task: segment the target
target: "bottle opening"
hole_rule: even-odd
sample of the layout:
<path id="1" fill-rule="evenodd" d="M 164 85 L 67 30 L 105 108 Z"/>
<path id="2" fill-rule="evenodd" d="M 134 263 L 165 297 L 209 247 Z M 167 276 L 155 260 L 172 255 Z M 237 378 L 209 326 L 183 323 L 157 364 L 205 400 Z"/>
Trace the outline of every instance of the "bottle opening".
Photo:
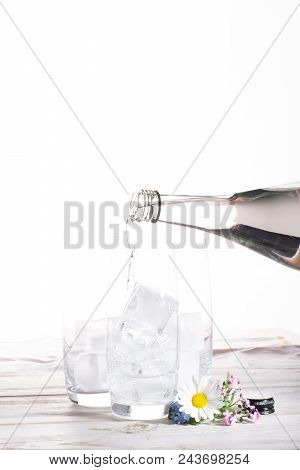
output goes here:
<path id="1" fill-rule="evenodd" d="M 154 223 L 159 219 L 161 204 L 161 200 L 160 195 L 158 191 L 150 190 L 140 190 L 135 192 L 132 196 L 129 207 L 129 218 L 131 221 L 138 222 L 145 221 L 149 222 L 150 221 Z"/>

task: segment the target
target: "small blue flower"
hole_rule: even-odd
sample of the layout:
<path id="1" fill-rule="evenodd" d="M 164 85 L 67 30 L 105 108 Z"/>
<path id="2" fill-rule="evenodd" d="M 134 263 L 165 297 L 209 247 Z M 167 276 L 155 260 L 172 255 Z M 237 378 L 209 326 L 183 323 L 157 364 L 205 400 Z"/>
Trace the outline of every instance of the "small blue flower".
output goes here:
<path id="1" fill-rule="evenodd" d="M 170 405 L 169 412 L 169 416 L 168 414 L 169 419 L 173 420 L 176 424 L 183 425 L 189 422 L 190 418 L 190 416 L 189 415 L 185 413 L 180 411 L 180 409 L 182 405 L 177 402 L 172 402 Z"/>

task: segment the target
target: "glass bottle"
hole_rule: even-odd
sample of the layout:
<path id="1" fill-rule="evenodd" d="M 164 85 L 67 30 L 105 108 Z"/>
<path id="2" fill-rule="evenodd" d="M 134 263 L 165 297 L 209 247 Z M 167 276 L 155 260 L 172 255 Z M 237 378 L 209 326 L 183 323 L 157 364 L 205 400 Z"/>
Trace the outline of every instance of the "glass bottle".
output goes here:
<path id="1" fill-rule="evenodd" d="M 229 195 L 207 195 L 167 195 L 151 190 L 140 190 L 133 194 L 129 209 L 129 217 L 131 221 L 139 222 L 143 221 L 158 222 L 182 226 L 202 231 L 226 238 L 242 245 L 286 266 L 300 270 L 300 183 L 291 183 L 291 184 L 236 193 Z M 178 206 L 185 206 L 184 217 L 178 211 L 174 213 L 173 208 Z M 196 210 L 199 206 L 202 210 L 201 214 Z"/>

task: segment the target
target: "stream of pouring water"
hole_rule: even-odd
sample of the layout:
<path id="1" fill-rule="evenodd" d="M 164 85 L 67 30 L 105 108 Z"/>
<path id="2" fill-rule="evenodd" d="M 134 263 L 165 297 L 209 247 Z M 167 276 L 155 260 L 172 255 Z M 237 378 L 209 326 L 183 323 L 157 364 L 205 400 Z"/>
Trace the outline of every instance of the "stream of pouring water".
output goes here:
<path id="1" fill-rule="evenodd" d="M 127 246 L 129 250 L 131 250 L 130 258 L 128 266 L 127 277 L 126 285 L 127 295 L 129 295 L 134 283 L 134 271 L 133 267 L 135 258 L 135 245 L 131 246 L 129 239 L 129 230 L 128 226 L 129 224 L 129 220 L 127 217 L 125 228 L 126 238 L 125 236 Z"/>

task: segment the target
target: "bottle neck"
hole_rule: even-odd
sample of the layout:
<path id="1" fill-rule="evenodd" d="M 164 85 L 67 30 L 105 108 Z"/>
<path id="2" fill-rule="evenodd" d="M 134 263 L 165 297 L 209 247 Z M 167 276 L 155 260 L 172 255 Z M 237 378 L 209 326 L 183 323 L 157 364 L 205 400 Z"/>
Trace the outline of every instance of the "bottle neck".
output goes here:
<path id="1" fill-rule="evenodd" d="M 161 207 L 161 199 L 160 195 L 158 191 L 152 190 L 139 190 L 133 194 L 129 207 L 129 219 L 136 222 L 147 221 L 155 222 L 159 219 Z"/>
<path id="2" fill-rule="evenodd" d="M 247 225 L 269 231 L 300 237 L 300 191 L 293 188 L 272 188 L 268 189 L 253 190 L 241 193 L 237 193 L 227 196 L 207 196 L 167 195 L 151 190 L 142 190 L 135 192 L 130 202 L 129 213 L 129 219 L 134 222 L 149 221 L 153 223 L 159 221 L 183 225 L 222 229 L 231 227 L 238 224 Z M 186 208 L 182 211 L 173 211 L 172 207 L 181 205 Z"/>
<path id="3" fill-rule="evenodd" d="M 160 217 L 162 209 L 168 206 L 186 203 L 201 202 L 201 201 L 210 202 L 217 204 L 227 204 L 233 202 L 235 199 L 236 195 L 228 196 L 220 195 L 216 196 L 206 195 L 197 196 L 187 195 L 171 195 L 161 194 L 155 190 L 142 190 L 144 189 L 134 192 L 129 207 L 129 220 L 136 222 L 140 222 L 145 221 L 154 223 L 158 221 Z"/>

